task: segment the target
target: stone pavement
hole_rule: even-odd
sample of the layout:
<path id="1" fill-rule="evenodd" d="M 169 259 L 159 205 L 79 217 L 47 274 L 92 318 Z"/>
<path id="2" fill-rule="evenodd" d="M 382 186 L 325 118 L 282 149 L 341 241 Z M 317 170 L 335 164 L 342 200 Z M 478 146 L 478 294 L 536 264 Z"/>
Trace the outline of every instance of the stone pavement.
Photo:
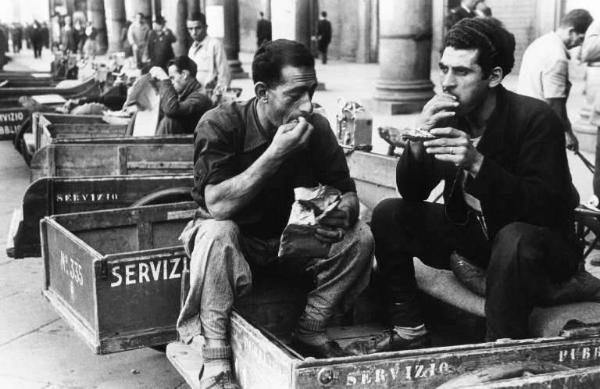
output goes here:
<path id="1" fill-rule="evenodd" d="M 4 239 L 7 234 L 11 214 L 14 208 L 20 205 L 22 196 L 29 182 L 29 171 L 22 158 L 13 148 L 10 142 L 0 142 L 0 214 L 3 220 L 0 225 L 0 304 L 0 388 L 186 388 L 187 386 L 161 353 L 148 349 L 125 352 L 106 356 L 95 356 L 54 311 L 42 296 L 43 266 L 40 258 L 13 260 L 6 257 Z M 347 63 L 333 60 L 327 65 L 316 64 L 319 80 L 325 83 L 326 90 L 315 93 L 314 100 L 323 105 L 331 122 L 335 124 L 335 114 L 338 98 L 364 102 L 373 95 L 375 81 L 378 76 L 377 64 L 363 64 Z M 406 127 L 413 125 L 416 115 L 401 115 L 395 116 L 374 114 L 374 150 L 381 153 L 387 150 L 386 144 L 376 134 L 376 127 L 387 125 Z M 26 70 L 45 71 L 49 70 L 50 53 L 45 49 L 42 60 L 33 59 L 31 51 L 26 51 L 6 66 L 6 70 Z M 592 175 L 573 154 L 569 152 L 569 161 L 575 183 L 581 194 L 582 199 L 587 199 L 591 194 Z M 573 82 L 572 96 L 569 102 L 569 111 L 573 121 L 583 101 L 581 76 Z M 232 81 L 233 86 L 243 87 L 243 97 L 251 97 L 253 93 L 252 83 L 249 79 Z M 243 52 L 240 56 L 245 71 L 250 72 L 251 56 Z M 509 76 L 505 83 L 509 89 L 515 86 L 516 76 Z"/>

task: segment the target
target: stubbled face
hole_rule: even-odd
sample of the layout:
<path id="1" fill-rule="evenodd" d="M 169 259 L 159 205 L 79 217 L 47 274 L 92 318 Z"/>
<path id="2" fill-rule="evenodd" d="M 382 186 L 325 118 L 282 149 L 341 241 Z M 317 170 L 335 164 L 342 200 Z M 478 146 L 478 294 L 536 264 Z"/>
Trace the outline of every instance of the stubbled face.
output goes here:
<path id="1" fill-rule="evenodd" d="M 281 125 L 296 119 L 301 116 L 309 118 L 313 111 L 312 98 L 317 86 L 316 74 L 314 68 L 286 66 L 281 71 L 281 82 L 276 86 L 267 90 L 267 96 L 268 100 L 266 112 L 270 123 L 276 128 Z"/>
<path id="2" fill-rule="evenodd" d="M 206 37 L 207 33 L 207 26 L 198 21 L 187 21 L 186 26 L 187 24 L 187 29 L 190 35 L 196 42 L 200 42 Z"/>
<path id="3" fill-rule="evenodd" d="M 450 47 L 446 47 L 443 53 L 439 64 L 441 80 L 442 92 L 452 95 L 456 97 L 459 105 L 456 111 L 458 116 L 463 116 L 469 114 L 482 103 L 489 92 L 489 82 L 488 78 L 484 78 L 482 69 L 477 63 L 478 50 L 474 49 L 469 50 L 457 49 Z"/>
<path id="4" fill-rule="evenodd" d="M 180 94 L 183 90 L 187 81 L 187 76 L 186 78 L 187 73 L 183 71 L 179 73 L 177 66 L 173 65 L 168 67 L 168 74 L 174 88 Z"/>

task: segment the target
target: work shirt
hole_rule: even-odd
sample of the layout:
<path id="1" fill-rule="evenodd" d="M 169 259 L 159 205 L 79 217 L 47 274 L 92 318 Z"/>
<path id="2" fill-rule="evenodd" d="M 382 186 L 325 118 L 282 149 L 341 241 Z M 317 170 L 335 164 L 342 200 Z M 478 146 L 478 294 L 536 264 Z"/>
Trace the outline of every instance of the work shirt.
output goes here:
<path id="1" fill-rule="evenodd" d="M 200 42 L 194 42 L 190 48 L 188 55 L 197 65 L 197 73 L 196 77 L 205 91 L 214 89 L 214 93 L 221 94 L 228 88 L 231 81 L 231 77 L 227 60 L 224 48 L 220 40 L 207 36 Z"/>
<path id="2" fill-rule="evenodd" d="M 569 56 L 568 50 L 558 35 L 553 31 L 542 36 L 531 43 L 524 53 L 520 70 L 517 91 L 517 93 L 535 98 L 540 100 L 544 100 L 552 98 L 567 98 L 569 94 L 570 86 L 568 70 Z"/>
<path id="3" fill-rule="evenodd" d="M 313 114 L 308 120 L 313 124 L 314 130 L 306 148 L 290 156 L 267 181 L 262 189 L 248 205 L 232 218 L 240 227 L 244 234 L 264 239 L 279 238 L 289 218 L 293 201 L 295 187 L 313 187 L 321 184 L 333 186 L 343 193 L 356 191 L 354 182 L 350 177 L 344 154 L 335 137 L 326 118 L 318 114 Z M 205 208 L 204 194 L 205 186 L 218 184 L 243 172 L 263 154 L 270 144 L 274 134 L 267 132 L 260 124 L 256 110 L 256 99 L 254 98 L 244 103 L 234 102 L 220 106 L 206 113 L 199 122 L 195 132 L 194 173 L 195 185 L 191 195 L 201 207 Z"/>

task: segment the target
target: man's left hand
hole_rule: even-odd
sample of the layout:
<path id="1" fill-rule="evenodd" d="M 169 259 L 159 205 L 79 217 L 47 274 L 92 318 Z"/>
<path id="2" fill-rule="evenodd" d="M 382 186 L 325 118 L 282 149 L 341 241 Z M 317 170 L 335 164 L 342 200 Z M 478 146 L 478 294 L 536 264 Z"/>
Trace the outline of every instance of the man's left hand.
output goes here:
<path id="1" fill-rule="evenodd" d="M 169 77 L 166 73 L 161 67 L 155 66 L 148 71 L 152 78 L 153 78 L 160 81 L 169 79 Z"/>
<path id="2" fill-rule="evenodd" d="M 470 172 L 474 177 L 478 173 L 484 158 L 477 150 L 474 146 L 468 134 L 462 131 L 449 127 L 444 128 L 436 128 L 431 130 L 431 133 L 439 138 L 430 140 L 424 142 L 425 149 L 426 153 L 434 155 L 436 159 L 453 163 L 458 167 L 462 168 Z"/>
<path id="3" fill-rule="evenodd" d="M 572 129 L 570 132 L 566 132 L 566 145 L 567 149 L 577 152 L 578 151 L 579 143 L 577 138 L 573 132 Z"/>
<path id="4" fill-rule="evenodd" d="M 353 226 L 357 218 L 359 205 L 357 195 L 351 191 L 343 195 L 338 206 L 319 221 L 319 226 L 316 231 L 316 238 L 324 242 L 333 243 L 342 240 L 346 230 Z"/>

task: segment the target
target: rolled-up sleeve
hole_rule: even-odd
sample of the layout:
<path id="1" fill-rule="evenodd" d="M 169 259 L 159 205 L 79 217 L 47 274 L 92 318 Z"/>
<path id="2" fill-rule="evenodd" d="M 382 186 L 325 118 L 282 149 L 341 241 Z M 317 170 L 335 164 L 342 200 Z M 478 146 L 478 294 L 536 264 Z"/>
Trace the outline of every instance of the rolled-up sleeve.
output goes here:
<path id="1" fill-rule="evenodd" d="M 565 60 L 556 61 L 556 62 L 543 71 L 541 75 L 541 80 L 543 92 L 543 97 L 547 99 L 554 98 L 567 98 L 569 93 L 568 74 L 568 62 Z"/>
<path id="2" fill-rule="evenodd" d="M 237 174 L 234 143 L 232 138 L 226 132 L 221 125 L 211 120 L 201 120 L 196 128 L 194 162 L 194 198 L 204 206 L 204 190 L 207 185 L 212 185 L 217 184 L 230 178 Z"/>

